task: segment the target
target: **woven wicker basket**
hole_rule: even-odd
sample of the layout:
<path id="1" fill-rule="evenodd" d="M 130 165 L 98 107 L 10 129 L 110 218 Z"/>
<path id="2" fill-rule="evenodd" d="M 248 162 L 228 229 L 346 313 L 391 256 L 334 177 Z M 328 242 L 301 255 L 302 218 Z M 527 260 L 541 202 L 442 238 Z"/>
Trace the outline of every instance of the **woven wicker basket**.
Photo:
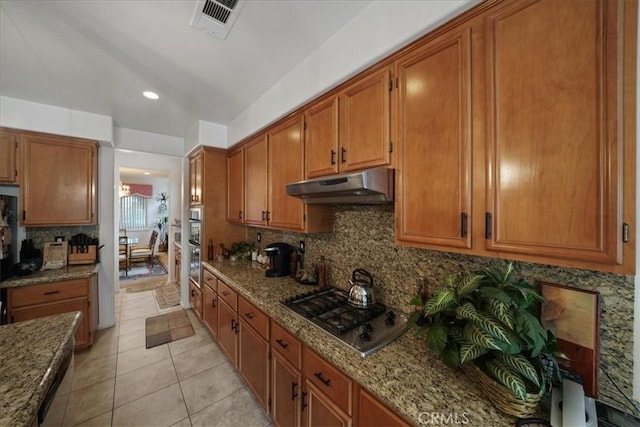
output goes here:
<path id="1" fill-rule="evenodd" d="M 521 418 L 525 418 L 530 417 L 536 413 L 539 402 L 543 394 L 543 390 L 536 394 L 527 394 L 526 400 L 521 400 L 514 396 L 512 392 L 506 387 L 498 383 L 486 374 L 473 363 L 466 363 L 461 365 L 463 372 L 479 385 L 482 390 L 496 407 L 503 413 Z"/>

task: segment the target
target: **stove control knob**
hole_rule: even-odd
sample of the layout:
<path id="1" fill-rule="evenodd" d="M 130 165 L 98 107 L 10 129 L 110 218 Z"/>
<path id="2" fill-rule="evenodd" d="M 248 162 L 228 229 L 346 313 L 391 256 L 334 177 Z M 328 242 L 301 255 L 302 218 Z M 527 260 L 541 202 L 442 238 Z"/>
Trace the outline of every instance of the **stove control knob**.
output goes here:
<path id="1" fill-rule="evenodd" d="M 368 324 L 365 325 L 363 326 L 362 331 L 359 336 L 363 341 L 370 341 L 371 339 L 371 334 L 370 334 L 372 329 L 370 324 Z M 367 325 L 370 327 L 368 328 L 367 329 Z"/>
<path id="2" fill-rule="evenodd" d="M 392 311 L 388 311 L 386 314 L 385 324 L 388 326 L 391 326 L 395 324 L 395 322 L 396 314 Z"/>
<path id="3" fill-rule="evenodd" d="M 366 323 L 362 328 L 363 332 L 371 333 L 373 330 L 373 328 L 371 324 L 370 323 Z"/>

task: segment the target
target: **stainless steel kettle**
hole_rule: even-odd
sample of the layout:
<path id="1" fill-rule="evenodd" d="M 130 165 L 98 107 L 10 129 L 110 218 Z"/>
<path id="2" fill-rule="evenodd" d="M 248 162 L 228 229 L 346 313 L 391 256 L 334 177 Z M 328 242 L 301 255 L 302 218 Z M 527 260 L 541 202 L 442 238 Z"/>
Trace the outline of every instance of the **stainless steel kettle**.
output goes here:
<path id="1" fill-rule="evenodd" d="M 369 308 L 375 303 L 375 299 L 373 289 L 373 277 L 369 272 L 363 269 L 357 269 L 353 271 L 351 280 L 349 282 L 351 285 L 349 292 L 348 303 L 353 306 L 359 308 Z"/>

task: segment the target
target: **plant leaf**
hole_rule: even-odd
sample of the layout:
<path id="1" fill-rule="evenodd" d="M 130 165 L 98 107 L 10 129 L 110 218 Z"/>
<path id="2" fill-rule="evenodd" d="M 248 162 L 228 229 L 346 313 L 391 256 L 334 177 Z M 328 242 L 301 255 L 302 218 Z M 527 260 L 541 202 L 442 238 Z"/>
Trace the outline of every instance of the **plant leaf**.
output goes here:
<path id="1" fill-rule="evenodd" d="M 464 296 L 468 295 L 478 288 L 482 281 L 483 276 L 478 274 L 471 274 L 464 277 L 459 283 L 457 287 L 457 294 L 460 296 Z"/>
<path id="2" fill-rule="evenodd" d="M 490 374 L 499 382 L 509 389 L 518 399 L 525 400 L 527 395 L 526 387 L 524 382 L 518 375 L 513 372 L 505 365 L 499 361 L 494 359 L 492 359 L 485 362 L 485 365 Z"/>
<path id="3" fill-rule="evenodd" d="M 448 333 L 449 337 L 451 337 L 454 342 L 461 344 L 465 342 L 464 333 L 463 328 L 458 326 L 452 326 L 447 328 Z"/>
<path id="4" fill-rule="evenodd" d="M 468 322 L 464 327 L 464 337 L 467 342 L 489 349 L 500 350 L 500 348 L 497 344 L 494 338 L 489 334 L 485 332 L 471 322 Z"/>
<path id="5" fill-rule="evenodd" d="M 487 353 L 489 351 L 484 347 L 480 346 L 470 343 L 465 343 L 460 346 L 460 362 L 461 364 L 475 359 Z"/>
<path id="6" fill-rule="evenodd" d="M 435 323 L 425 328 L 426 332 L 425 340 L 429 348 L 440 355 L 443 351 L 447 343 L 447 332 L 445 328 L 442 324 Z"/>
<path id="7" fill-rule="evenodd" d="M 517 310 L 515 317 L 516 322 L 516 326 L 515 330 L 517 334 L 525 340 L 530 347 L 532 356 L 535 357 L 539 355 L 546 345 L 547 337 L 547 332 L 541 324 L 537 317 L 525 310 Z"/>
<path id="8" fill-rule="evenodd" d="M 421 306 L 423 303 L 421 295 L 415 295 L 411 300 L 409 304 L 412 305 L 417 306 Z"/>
<path id="9" fill-rule="evenodd" d="M 476 319 L 474 319 L 476 325 L 497 339 L 505 342 L 511 346 L 512 343 L 504 327 L 499 324 L 495 319 L 486 314 L 482 313 L 476 313 Z"/>
<path id="10" fill-rule="evenodd" d="M 464 304 L 456 308 L 455 312 L 458 318 L 470 320 L 474 320 L 478 319 L 478 314 L 474 305 L 470 302 L 465 302 Z"/>
<path id="11" fill-rule="evenodd" d="M 508 366 L 513 370 L 520 374 L 540 388 L 541 386 L 540 378 L 536 369 L 530 361 L 524 356 L 520 354 L 513 355 L 501 353 L 496 356 L 496 359 Z"/>
<path id="12" fill-rule="evenodd" d="M 507 303 L 500 300 L 491 298 L 486 300 L 486 304 L 485 308 L 489 313 L 511 329 L 515 328 L 514 319 L 514 311 L 512 307 Z"/>
<path id="13" fill-rule="evenodd" d="M 427 316 L 436 314 L 444 310 L 449 307 L 454 300 L 455 296 L 454 291 L 450 289 L 442 289 L 435 293 L 434 293 L 433 297 L 427 301 L 424 308 L 424 312 Z"/>
<path id="14" fill-rule="evenodd" d="M 508 304 L 514 299 L 500 289 L 495 287 L 482 287 L 478 289 L 478 290 L 485 299 L 496 299 L 505 303 Z"/>
<path id="15" fill-rule="evenodd" d="M 449 342 L 440 355 L 443 362 L 449 367 L 455 370 L 460 364 L 459 351 L 457 343 Z"/>

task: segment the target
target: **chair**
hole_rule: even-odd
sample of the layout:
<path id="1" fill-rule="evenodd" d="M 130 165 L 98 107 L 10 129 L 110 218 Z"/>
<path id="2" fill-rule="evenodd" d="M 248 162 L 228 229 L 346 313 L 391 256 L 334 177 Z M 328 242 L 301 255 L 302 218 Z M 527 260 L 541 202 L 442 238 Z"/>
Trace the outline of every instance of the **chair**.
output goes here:
<path id="1" fill-rule="evenodd" d="M 118 255 L 119 261 L 119 269 L 125 268 L 125 275 L 128 276 L 128 271 L 130 267 L 128 243 L 128 239 L 126 235 L 122 236 L 122 234 L 119 238 L 119 251 Z"/>
<path id="2" fill-rule="evenodd" d="M 151 234 L 150 240 L 148 245 L 133 245 L 129 247 L 129 265 L 137 260 L 144 260 L 151 266 L 153 266 L 155 245 L 157 239 L 158 233 L 155 229 Z"/>

